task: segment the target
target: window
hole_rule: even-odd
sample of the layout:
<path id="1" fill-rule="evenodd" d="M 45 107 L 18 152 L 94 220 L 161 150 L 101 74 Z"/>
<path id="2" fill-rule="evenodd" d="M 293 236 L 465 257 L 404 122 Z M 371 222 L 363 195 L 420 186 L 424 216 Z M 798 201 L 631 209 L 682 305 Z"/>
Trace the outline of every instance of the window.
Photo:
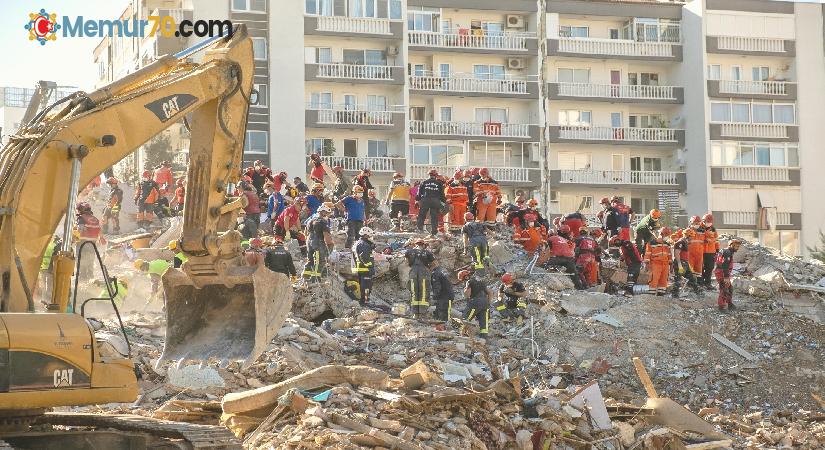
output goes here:
<path id="1" fill-rule="evenodd" d="M 655 157 L 631 157 L 630 160 L 631 171 L 662 171 L 662 163 L 661 158 Z"/>
<path id="2" fill-rule="evenodd" d="M 475 113 L 475 118 L 476 122 L 483 123 L 489 122 L 504 123 L 508 123 L 507 116 L 507 110 L 503 108 L 476 108 Z"/>
<path id="3" fill-rule="evenodd" d="M 378 50 L 357 50 L 343 49 L 343 61 L 345 64 L 360 65 L 381 65 L 386 66 L 387 62 L 384 51 Z"/>
<path id="4" fill-rule="evenodd" d="M 789 167 L 799 167 L 799 163 L 798 148 L 789 146 L 787 148 L 787 163 Z"/>
<path id="5" fill-rule="evenodd" d="M 388 153 L 388 141 L 382 140 L 368 140 L 368 157 L 387 157 Z"/>
<path id="6" fill-rule="evenodd" d="M 413 145 L 412 160 L 413 158 L 412 164 L 429 164 L 429 146 L 425 145 Z"/>
<path id="7" fill-rule="evenodd" d="M 748 103 L 731 103 L 731 121 L 737 123 L 746 123 L 750 122 L 750 108 Z"/>
<path id="8" fill-rule="evenodd" d="M 367 95 L 367 111 L 388 111 L 387 98 L 386 96 L 374 95 Z"/>
<path id="9" fill-rule="evenodd" d="M 306 150 L 307 154 L 316 153 L 322 156 L 335 156 L 335 148 L 333 140 L 328 138 L 313 138 L 307 140 L 306 146 Z"/>
<path id="10" fill-rule="evenodd" d="M 763 104 L 755 103 L 752 105 L 753 111 L 753 123 L 773 123 L 772 114 L 772 109 L 771 104 Z"/>
<path id="11" fill-rule="evenodd" d="M 795 124 L 795 109 L 793 104 L 774 104 L 773 107 L 774 119 L 774 123 L 789 124 Z"/>
<path id="12" fill-rule="evenodd" d="M 503 65 L 478 64 L 473 66 L 474 78 L 481 80 L 501 80 L 505 79 L 505 70 Z"/>
<path id="13" fill-rule="evenodd" d="M 452 121 L 452 114 L 453 108 L 450 106 L 443 106 L 439 108 L 440 116 L 440 120 L 445 122 L 449 122 Z"/>
<path id="14" fill-rule="evenodd" d="M 378 10 L 376 0 L 348 0 L 349 14 L 350 17 L 359 17 L 378 18 L 377 14 Z"/>
<path id="15" fill-rule="evenodd" d="M 413 68 L 413 72 L 414 76 L 421 77 L 425 75 L 426 71 L 426 66 L 423 64 L 415 64 Z"/>
<path id="16" fill-rule="evenodd" d="M 332 63 L 332 56 L 330 48 L 316 48 L 316 62 L 320 64 L 328 64 Z"/>
<path id="17" fill-rule="evenodd" d="M 591 153 L 589 153 L 558 152 L 558 166 L 560 170 L 586 170 L 592 167 Z"/>
<path id="18" fill-rule="evenodd" d="M 268 153 L 268 131 L 251 130 L 247 130 L 246 135 L 246 139 L 244 143 L 244 153 L 253 153 L 264 154 Z"/>
<path id="19" fill-rule="evenodd" d="M 561 82 L 584 83 L 590 83 L 590 69 L 558 68 L 558 81 Z"/>
<path id="20" fill-rule="evenodd" d="M 708 79 L 711 80 L 717 80 L 721 79 L 721 66 L 717 64 L 710 64 L 712 65 L 708 65 Z"/>
<path id="21" fill-rule="evenodd" d="M 776 143 L 760 143 L 729 141 L 711 141 L 711 148 L 712 166 L 748 166 L 752 165 L 778 167 L 799 167 L 798 149 L 794 144 Z"/>
<path id="22" fill-rule="evenodd" d="M 778 147 L 770 147 L 770 157 L 769 162 L 770 166 L 775 166 L 782 167 L 786 166 L 786 162 L 785 158 L 786 156 L 784 148 Z"/>
<path id="23" fill-rule="evenodd" d="M 585 38 L 589 37 L 589 27 L 585 26 L 565 26 L 563 25 L 559 27 L 559 37 L 568 37 Z"/>
<path id="24" fill-rule="evenodd" d="M 232 0 L 232 11 L 257 12 L 266 12 L 266 0 Z M 309 8 L 309 2 L 312 0 L 307 0 L 307 5 Z"/>
<path id="25" fill-rule="evenodd" d="M 662 115 L 652 114 L 630 114 L 629 117 L 629 121 L 628 123 L 629 127 L 642 128 L 658 128 L 662 126 L 665 122 Z"/>
<path id="26" fill-rule="evenodd" d="M 758 66 L 752 68 L 752 77 L 753 81 L 764 81 L 768 80 L 769 76 L 769 68 L 765 66 Z"/>
<path id="27" fill-rule="evenodd" d="M 402 0 L 389 0 L 389 13 L 390 19 L 397 20 L 402 18 Z"/>
<path id="28" fill-rule="evenodd" d="M 267 45 L 266 38 L 256 37 L 252 37 L 254 60 L 267 60 Z"/>
<path id="29" fill-rule="evenodd" d="M 439 76 L 443 78 L 449 78 L 451 74 L 451 68 L 450 64 L 441 63 L 443 64 L 439 64 Z"/>
<path id="30" fill-rule="evenodd" d="M 254 106 L 262 107 L 266 107 L 268 104 L 268 85 L 264 84 L 255 84 L 254 87 L 257 92 L 258 92 L 257 97 L 257 104 Z"/>
<path id="31" fill-rule="evenodd" d="M 592 111 L 568 110 L 563 110 L 559 112 L 559 125 L 564 126 L 591 126 L 592 122 Z"/>
<path id="32" fill-rule="evenodd" d="M 730 67 L 731 73 L 731 80 L 738 81 L 742 79 L 742 67 L 740 66 L 735 65 Z"/>
<path id="33" fill-rule="evenodd" d="M 618 39 L 620 38 L 619 29 L 615 28 L 609 28 L 608 31 L 609 39 Z"/>
<path id="34" fill-rule="evenodd" d="M 643 72 L 639 73 L 628 73 L 628 84 L 632 85 L 659 86 L 659 73 L 654 73 Z"/>
<path id="35" fill-rule="evenodd" d="M 344 110 L 349 111 L 357 110 L 357 99 L 355 95 L 351 94 L 344 94 Z"/>
<path id="36" fill-rule="evenodd" d="M 306 14 L 311 15 L 332 16 L 334 8 L 333 7 L 333 0 L 305 0 L 306 10 Z"/>
<path id="37" fill-rule="evenodd" d="M 321 109 L 332 109 L 332 93 L 326 92 L 320 93 L 311 93 L 310 100 L 310 109 L 316 110 Z"/>
<path id="38" fill-rule="evenodd" d="M 741 146 L 737 154 L 736 159 L 734 159 L 733 165 L 741 166 L 745 166 L 754 165 L 754 151 L 752 146 Z"/>
<path id="39" fill-rule="evenodd" d="M 766 145 L 756 145 L 755 148 L 756 165 L 765 166 L 769 166 L 771 159 L 771 148 Z M 784 158 L 784 151 L 783 156 Z"/>
<path id="40" fill-rule="evenodd" d="M 440 13 L 433 11 L 408 11 L 408 26 L 410 31 L 421 31 L 434 32 L 439 30 L 438 25 L 439 25 Z"/>

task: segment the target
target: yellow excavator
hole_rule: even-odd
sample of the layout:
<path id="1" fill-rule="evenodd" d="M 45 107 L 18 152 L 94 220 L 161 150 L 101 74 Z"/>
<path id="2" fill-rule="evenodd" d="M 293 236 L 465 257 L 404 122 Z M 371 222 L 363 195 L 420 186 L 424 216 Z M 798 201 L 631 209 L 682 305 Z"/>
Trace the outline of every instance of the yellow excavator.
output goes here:
<path id="1" fill-rule="evenodd" d="M 45 108 L 12 136 L 0 153 L 0 419 L 48 407 L 134 401 L 138 392 L 135 370 L 129 355 L 112 355 L 103 350 L 78 301 L 75 268 L 80 265 L 71 242 L 72 220 L 80 187 L 174 123 L 184 121 L 191 131 L 190 160 L 182 232 L 177 245 L 189 258 L 180 269 L 169 269 L 162 279 L 166 301 L 167 331 L 162 359 L 187 360 L 254 360 L 275 336 L 291 306 L 291 284 L 286 276 L 243 264 L 240 233 L 231 229 L 239 212 L 246 204 L 245 196 L 234 197 L 226 190 L 239 180 L 249 104 L 254 101 L 252 43 L 243 26 L 236 27 L 230 36 L 213 38 L 177 54 L 164 56 L 142 69 L 91 93 L 76 93 Z M 63 218 L 63 244 L 53 255 L 53 288 L 47 312 L 36 312 L 31 288 L 36 284 L 43 252 Z M 199 63 L 192 62 L 194 55 L 203 53 Z"/>

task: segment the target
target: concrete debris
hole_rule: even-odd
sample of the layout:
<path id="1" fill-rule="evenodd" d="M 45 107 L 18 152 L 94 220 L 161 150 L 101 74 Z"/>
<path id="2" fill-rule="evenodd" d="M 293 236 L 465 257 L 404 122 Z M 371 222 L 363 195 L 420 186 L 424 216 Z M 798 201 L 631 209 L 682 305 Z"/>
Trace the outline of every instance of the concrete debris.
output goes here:
<path id="1" fill-rule="evenodd" d="M 189 365 L 179 369 L 175 367 L 170 367 L 167 371 L 169 382 L 172 386 L 188 389 L 193 389 L 195 390 L 216 387 L 225 387 L 225 382 L 216 369 L 209 366 L 203 367 L 196 365 Z"/>
<path id="2" fill-rule="evenodd" d="M 596 311 L 603 311 L 609 309 L 611 302 L 611 296 L 604 294 L 577 292 L 575 293 L 563 296 L 560 302 L 560 306 L 569 314 L 580 316 L 586 316 Z"/>

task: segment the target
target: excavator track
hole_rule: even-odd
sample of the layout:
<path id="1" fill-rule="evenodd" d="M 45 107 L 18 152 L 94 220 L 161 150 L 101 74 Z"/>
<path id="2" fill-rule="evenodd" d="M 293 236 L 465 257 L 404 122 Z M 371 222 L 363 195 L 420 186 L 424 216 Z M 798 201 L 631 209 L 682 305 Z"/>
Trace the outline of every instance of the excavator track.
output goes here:
<path id="1" fill-rule="evenodd" d="M 227 428 L 221 426 L 193 424 L 155 419 L 140 416 L 124 414 L 116 414 L 104 415 L 87 413 L 49 412 L 35 420 L 37 424 L 103 428 L 113 429 L 123 431 L 144 433 L 168 439 L 181 439 L 190 445 L 192 449 L 227 450 L 242 450 L 242 444 Z"/>

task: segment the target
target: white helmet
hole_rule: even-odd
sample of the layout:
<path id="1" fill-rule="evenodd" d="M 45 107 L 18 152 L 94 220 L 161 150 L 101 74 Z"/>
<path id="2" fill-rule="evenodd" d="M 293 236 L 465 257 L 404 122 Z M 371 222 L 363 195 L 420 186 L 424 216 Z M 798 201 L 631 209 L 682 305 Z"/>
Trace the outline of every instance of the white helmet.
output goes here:
<path id="1" fill-rule="evenodd" d="M 374 237 L 375 233 L 375 232 L 372 228 L 365 226 L 360 229 L 359 234 L 361 236 L 370 238 Z"/>
<path id="2" fill-rule="evenodd" d="M 331 213 L 331 209 L 329 208 L 325 205 L 322 205 L 318 207 L 317 212 L 320 213 Z"/>

